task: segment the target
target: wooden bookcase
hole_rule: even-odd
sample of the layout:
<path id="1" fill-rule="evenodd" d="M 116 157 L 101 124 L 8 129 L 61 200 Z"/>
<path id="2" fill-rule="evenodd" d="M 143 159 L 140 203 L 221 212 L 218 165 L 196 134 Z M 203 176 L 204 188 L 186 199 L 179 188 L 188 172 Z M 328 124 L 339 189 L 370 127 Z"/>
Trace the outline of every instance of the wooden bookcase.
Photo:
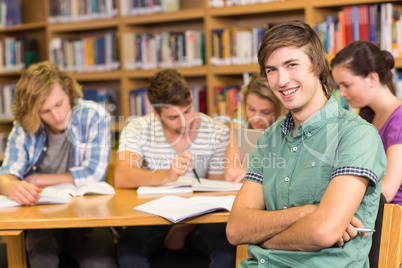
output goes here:
<path id="1" fill-rule="evenodd" d="M 134 16 L 120 16 L 120 1 L 117 1 L 119 11 L 117 17 L 90 21 L 52 24 L 48 22 L 49 10 L 49 0 L 22 0 L 23 8 L 23 24 L 16 26 L 0 29 L 0 37 L 25 35 L 35 37 L 39 40 L 39 60 L 49 60 L 49 44 L 53 37 L 83 37 L 95 33 L 110 31 L 116 32 L 121 36 L 126 33 L 159 33 L 163 31 L 184 31 L 188 29 L 205 31 L 205 66 L 178 68 L 179 72 L 183 74 L 190 84 L 206 85 L 207 89 L 208 114 L 214 115 L 216 111 L 214 96 L 214 87 L 219 85 L 242 84 L 242 74 L 246 72 L 253 73 L 258 71 L 258 64 L 219 66 L 211 65 L 211 30 L 218 28 L 237 26 L 260 27 L 265 23 L 273 23 L 296 18 L 301 19 L 314 26 L 323 21 L 329 15 L 335 15 L 343 6 L 354 5 L 393 2 L 402 5 L 402 1 L 389 0 L 385 1 L 363 0 L 296 0 L 280 1 L 249 5 L 215 8 L 209 6 L 209 0 L 180 0 L 181 11 Z M 112 85 L 118 87 L 118 112 L 120 118 L 112 128 L 118 130 L 122 128 L 129 115 L 128 99 L 130 90 L 136 88 L 146 86 L 150 77 L 160 69 L 142 70 L 124 70 L 124 47 L 121 37 L 119 41 L 120 63 L 121 68 L 115 71 L 80 73 L 73 73 L 73 77 L 77 79 L 82 85 Z M 0 84 L 6 83 L 18 80 L 20 72 L 0 73 Z M 11 127 L 11 121 L 0 121 L 0 132 L 10 131 Z M 402 69 L 402 58 L 397 58 L 396 67 Z"/>

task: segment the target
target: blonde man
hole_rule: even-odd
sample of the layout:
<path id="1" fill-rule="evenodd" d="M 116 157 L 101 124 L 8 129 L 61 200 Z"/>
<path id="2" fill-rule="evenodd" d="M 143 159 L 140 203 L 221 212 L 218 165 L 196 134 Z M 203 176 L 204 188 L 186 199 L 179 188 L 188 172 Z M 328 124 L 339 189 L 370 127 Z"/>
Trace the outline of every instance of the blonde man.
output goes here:
<path id="1" fill-rule="evenodd" d="M 88 181 L 97 181 L 104 180 L 107 168 L 110 151 L 109 117 L 106 111 L 102 106 L 95 103 L 78 99 L 82 96 L 81 87 L 68 74 L 58 69 L 54 64 L 43 62 L 29 67 L 22 75 L 16 86 L 14 112 L 16 121 L 9 136 L 3 164 L 0 170 L 0 192 L 23 205 L 34 205 L 38 203 L 39 195 L 44 187 L 64 183 L 79 184 Z M 112 237 L 108 229 L 102 228 L 87 228 L 83 229 L 26 230 L 26 245 L 30 267 L 59 267 L 59 254 L 65 251 L 71 255 L 82 267 L 116 267 Z"/>

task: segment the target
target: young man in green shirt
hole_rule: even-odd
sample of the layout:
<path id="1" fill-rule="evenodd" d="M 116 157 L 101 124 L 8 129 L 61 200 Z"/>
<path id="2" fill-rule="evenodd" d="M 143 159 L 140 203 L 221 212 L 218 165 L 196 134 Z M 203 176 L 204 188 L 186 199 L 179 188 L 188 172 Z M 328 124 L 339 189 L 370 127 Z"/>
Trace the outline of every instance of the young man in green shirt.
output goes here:
<path id="1" fill-rule="evenodd" d="M 266 131 L 260 139 L 251 157 L 251 163 L 242 188 L 236 198 L 227 226 L 227 237 L 232 244 L 250 244 L 249 251 L 250 258 L 242 262 L 241 267 L 369 267 L 368 254 L 370 250 L 372 233 L 358 233 L 354 227 L 373 228 L 377 214 L 381 185 L 381 178 L 385 175 L 386 159 L 381 140 L 376 129 L 358 116 L 340 108 L 331 95 L 333 86 L 329 74 L 329 70 L 324 48 L 317 35 L 311 27 L 301 21 L 290 21 L 275 26 L 264 36 L 258 56 L 261 73 L 266 76 L 269 84 L 275 94 L 289 112 L 286 118 L 277 122 Z"/>

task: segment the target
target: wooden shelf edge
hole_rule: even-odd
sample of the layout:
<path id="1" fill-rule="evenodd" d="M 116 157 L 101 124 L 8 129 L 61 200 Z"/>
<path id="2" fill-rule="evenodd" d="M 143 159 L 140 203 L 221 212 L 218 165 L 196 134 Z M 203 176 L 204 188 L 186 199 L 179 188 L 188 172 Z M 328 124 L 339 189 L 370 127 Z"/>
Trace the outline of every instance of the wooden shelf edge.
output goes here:
<path id="1" fill-rule="evenodd" d="M 343 6 L 356 5 L 371 4 L 380 3 L 393 2 L 397 2 L 401 0 L 382 0 L 378 1 L 374 0 L 329 0 L 325 1 L 319 0 L 310 0 L 311 6 L 316 8 L 325 7 L 332 7 Z"/>
<path id="2" fill-rule="evenodd" d="M 21 31 L 32 30 L 45 28 L 47 24 L 44 20 L 43 22 L 36 22 L 20 24 L 18 25 L 1 28 L 0 29 L 0 33 L 16 32 Z"/>
<path id="3" fill-rule="evenodd" d="M 95 72 L 90 72 L 74 73 L 70 73 L 72 77 L 78 81 L 96 81 L 115 80 L 120 80 L 122 76 L 122 75 L 121 71 L 117 70 L 119 71 L 115 71 Z"/>
<path id="4" fill-rule="evenodd" d="M 211 66 L 210 69 L 212 74 L 217 75 L 237 75 L 245 73 L 254 73 L 259 71 L 259 65 L 257 64 L 251 64 L 247 65 L 233 65 Z"/>
<path id="5" fill-rule="evenodd" d="M 205 9 L 201 8 L 195 8 L 193 9 L 185 9 L 173 12 L 165 12 L 146 15 L 131 16 L 123 17 L 122 20 L 123 24 L 131 25 L 142 24 L 154 24 L 162 22 L 182 21 L 185 20 L 203 19 L 205 16 Z"/>
<path id="6" fill-rule="evenodd" d="M 119 19 L 117 18 L 111 18 L 113 19 L 107 18 L 109 19 L 90 20 L 86 21 L 82 21 L 63 23 L 49 24 L 48 28 L 50 32 L 63 32 L 82 31 L 95 30 L 93 29 L 111 28 L 118 27 L 119 23 Z"/>
<path id="7" fill-rule="evenodd" d="M 266 3 L 262 3 L 246 5 L 241 5 L 228 7 L 218 8 L 209 8 L 208 12 L 211 16 L 215 17 L 222 16 L 245 15 L 260 13 L 270 13 L 283 11 L 287 11 L 304 10 L 308 3 L 304 0 L 289 0 L 287 1 L 275 1 Z"/>
<path id="8" fill-rule="evenodd" d="M 178 72 L 184 76 L 206 76 L 207 72 L 207 67 L 205 66 L 197 66 L 199 67 L 173 68 L 178 70 Z M 159 71 L 166 68 L 162 68 L 160 69 L 140 70 L 125 70 L 125 73 L 128 78 L 133 78 L 131 79 L 140 78 L 148 78 L 152 76 Z"/>

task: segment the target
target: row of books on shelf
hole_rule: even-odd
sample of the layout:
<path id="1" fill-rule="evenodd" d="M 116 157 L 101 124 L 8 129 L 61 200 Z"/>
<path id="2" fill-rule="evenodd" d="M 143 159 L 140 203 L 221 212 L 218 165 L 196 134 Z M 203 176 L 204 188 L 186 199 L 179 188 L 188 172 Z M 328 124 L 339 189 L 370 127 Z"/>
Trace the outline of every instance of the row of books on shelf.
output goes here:
<path id="1" fill-rule="evenodd" d="M 39 60 L 37 45 L 37 40 L 32 38 L 22 37 L 4 37 L 0 42 L 0 72 L 9 72 L 20 71 L 27 67 L 33 63 L 37 63 Z"/>
<path id="2" fill-rule="evenodd" d="M 123 16 L 138 15 L 150 14 L 162 12 L 167 12 L 178 11 L 180 8 L 180 0 L 120 0 L 122 14 Z"/>
<path id="3" fill-rule="evenodd" d="M 117 94 L 118 90 L 117 88 L 109 87 L 95 87 L 91 88 L 84 88 L 82 89 L 83 93 L 83 98 L 87 100 L 91 100 L 99 103 L 103 105 L 109 111 L 110 115 L 115 116 L 119 115 L 118 114 L 117 107 L 117 101 L 118 99 Z"/>
<path id="4" fill-rule="evenodd" d="M 12 120 L 13 118 L 12 103 L 13 103 L 15 88 L 16 84 L 5 84 L 0 86 L 0 120 Z"/>
<path id="5" fill-rule="evenodd" d="M 326 20 L 318 25 L 316 30 L 325 46 L 327 54 L 331 58 L 344 47 L 352 41 L 362 40 L 377 43 L 381 49 L 390 51 L 396 57 L 402 57 L 402 5 L 387 3 L 381 4 L 366 5 L 352 6 L 345 6 L 338 12 L 338 16 L 329 16 Z"/>
<path id="6" fill-rule="evenodd" d="M 71 72 L 107 71 L 119 69 L 120 67 L 119 52 L 117 38 L 117 34 L 111 32 L 103 35 L 72 39 L 68 38 L 55 38 L 50 41 L 50 60 L 54 63 L 61 69 Z"/>
<path id="7" fill-rule="evenodd" d="M 210 0 L 210 6 L 213 7 L 222 7 L 238 5 L 247 5 L 260 3 L 264 3 L 278 1 L 285 1 L 283 0 Z"/>
<path id="8" fill-rule="evenodd" d="M 152 107 L 148 99 L 145 86 L 141 88 L 137 88 L 130 91 L 129 96 L 129 109 L 130 115 L 141 116 L 149 114 L 152 110 Z M 207 94 L 205 86 L 191 86 L 193 97 L 193 106 L 195 112 L 207 113 Z"/>
<path id="9" fill-rule="evenodd" d="M 0 0 L 0 27 L 4 27 L 17 25 L 22 23 L 22 17 L 21 15 L 22 11 L 21 0 Z"/>
<path id="10" fill-rule="evenodd" d="M 6 149 L 7 139 L 9 133 L 0 133 L 0 163 L 1 165 L 2 159 L 3 157 Z"/>
<path id="11" fill-rule="evenodd" d="M 227 86 L 217 86 L 214 88 L 215 98 L 215 102 L 217 109 L 217 115 L 219 116 L 223 116 L 227 115 L 227 116 L 231 117 L 240 103 L 241 101 L 241 96 L 240 89 L 241 91 L 241 86 L 237 85 L 229 85 Z"/>
<path id="12" fill-rule="evenodd" d="M 117 5 L 117 0 L 49 0 L 49 15 L 48 22 L 53 23 L 72 22 L 77 21 L 96 20 L 100 19 L 116 17 L 118 12 Z"/>
<path id="13" fill-rule="evenodd" d="M 212 48 L 211 63 L 214 65 L 246 64 L 253 64 L 258 62 L 257 56 L 260 44 L 265 33 L 266 29 L 262 28 L 234 27 L 231 28 L 217 29 L 212 30 Z"/>
<path id="14" fill-rule="evenodd" d="M 125 54 L 125 69 L 148 69 L 161 68 L 184 67 L 200 66 L 205 64 L 204 39 L 204 33 L 200 31 L 190 30 L 183 32 L 172 32 L 150 33 L 127 33 L 123 35 L 123 43 Z"/>

